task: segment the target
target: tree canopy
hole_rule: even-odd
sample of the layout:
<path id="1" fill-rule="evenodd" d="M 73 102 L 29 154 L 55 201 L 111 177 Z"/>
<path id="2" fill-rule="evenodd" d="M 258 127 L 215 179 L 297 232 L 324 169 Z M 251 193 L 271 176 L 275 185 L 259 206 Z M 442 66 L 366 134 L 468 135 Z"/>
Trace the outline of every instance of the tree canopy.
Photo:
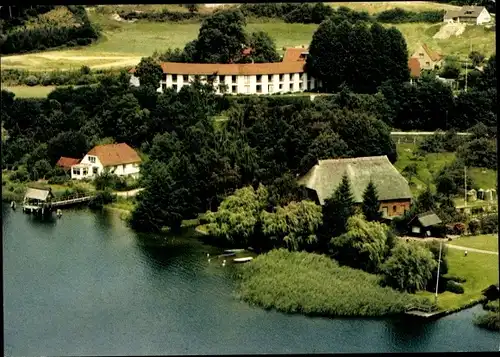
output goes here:
<path id="1" fill-rule="evenodd" d="M 396 28 L 385 29 L 378 22 L 371 25 L 364 21 L 350 22 L 346 21 L 336 22 L 334 18 L 330 18 L 322 22 L 314 34 L 310 46 L 307 61 L 307 72 L 316 78 L 322 81 L 325 91 L 337 91 L 343 84 L 355 92 L 364 93 L 375 93 L 378 87 L 385 81 L 390 80 L 397 83 L 401 83 L 409 80 L 409 71 L 407 61 L 407 47 L 403 36 Z"/>

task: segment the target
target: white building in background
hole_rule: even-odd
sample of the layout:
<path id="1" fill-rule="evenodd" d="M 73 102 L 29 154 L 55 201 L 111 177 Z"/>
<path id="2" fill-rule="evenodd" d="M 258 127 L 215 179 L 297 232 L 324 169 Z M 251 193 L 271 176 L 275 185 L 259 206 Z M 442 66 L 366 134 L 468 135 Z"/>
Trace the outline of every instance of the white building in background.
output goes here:
<path id="1" fill-rule="evenodd" d="M 486 24 L 492 21 L 492 17 L 488 11 L 484 6 L 477 6 L 464 6 L 458 10 L 450 10 L 446 12 L 443 18 L 443 21 L 449 23 L 464 23 L 476 25 L 481 25 Z"/>
<path id="2" fill-rule="evenodd" d="M 70 158 L 61 158 L 58 163 L 59 166 L 69 166 L 72 179 L 77 179 L 92 178 L 103 173 L 106 170 L 118 176 L 131 176 L 137 178 L 139 177 L 141 159 L 135 150 L 125 143 L 116 144 L 100 145 L 96 146 L 85 155 L 78 163 L 70 165 L 63 165 L 63 161 L 78 160 Z"/>
<path id="3" fill-rule="evenodd" d="M 304 69 L 305 61 L 308 54 L 307 50 L 303 48 L 287 48 L 281 62 L 269 63 L 225 64 L 162 62 L 163 76 L 157 92 L 162 92 L 169 88 L 179 91 L 183 86 L 188 85 L 198 76 L 202 82 L 206 82 L 208 77 L 212 77 L 214 86 L 217 94 L 268 94 L 296 92 L 301 92 L 318 88 L 321 83 L 307 74 Z M 135 69 L 128 71 L 132 74 L 130 80 L 131 85 L 139 86 L 141 81 L 134 75 Z"/>

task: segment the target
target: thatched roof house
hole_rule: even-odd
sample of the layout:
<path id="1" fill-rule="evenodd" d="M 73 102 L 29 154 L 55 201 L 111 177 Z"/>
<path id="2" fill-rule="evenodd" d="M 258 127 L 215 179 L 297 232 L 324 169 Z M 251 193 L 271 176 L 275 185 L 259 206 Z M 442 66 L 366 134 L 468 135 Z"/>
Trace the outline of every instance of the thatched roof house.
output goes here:
<path id="1" fill-rule="evenodd" d="M 408 182 L 391 163 L 386 156 L 375 156 L 373 157 L 364 157 L 341 159 L 320 160 L 310 171 L 298 180 L 298 184 L 304 186 L 314 193 L 318 202 L 323 205 L 326 199 L 332 196 L 334 192 L 339 185 L 344 174 L 347 174 L 350 182 L 354 200 L 357 203 L 362 203 L 363 199 L 363 194 L 370 180 L 372 180 L 377 189 L 379 200 L 381 203 L 381 210 L 388 216 L 394 216 L 403 214 L 405 210 L 408 210 L 411 202 L 412 196 Z"/>

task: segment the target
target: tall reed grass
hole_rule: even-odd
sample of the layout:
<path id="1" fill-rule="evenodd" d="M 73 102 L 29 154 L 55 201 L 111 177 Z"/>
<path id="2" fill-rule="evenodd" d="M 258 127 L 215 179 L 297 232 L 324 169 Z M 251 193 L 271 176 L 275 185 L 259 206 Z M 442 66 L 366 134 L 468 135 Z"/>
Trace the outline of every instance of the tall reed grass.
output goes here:
<path id="1" fill-rule="evenodd" d="M 380 316 L 400 313 L 411 306 L 431 307 L 431 301 L 414 295 L 398 292 L 390 288 L 385 288 L 378 285 L 382 277 L 347 267 L 340 267 L 337 262 L 326 256 L 302 252 L 289 252 L 283 249 L 271 251 L 256 258 L 252 262 L 242 266 L 239 275 L 241 279 L 238 294 L 240 298 L 250 303 L 268 309 L 274 309 L 285 312 L 325 316 Z"/>

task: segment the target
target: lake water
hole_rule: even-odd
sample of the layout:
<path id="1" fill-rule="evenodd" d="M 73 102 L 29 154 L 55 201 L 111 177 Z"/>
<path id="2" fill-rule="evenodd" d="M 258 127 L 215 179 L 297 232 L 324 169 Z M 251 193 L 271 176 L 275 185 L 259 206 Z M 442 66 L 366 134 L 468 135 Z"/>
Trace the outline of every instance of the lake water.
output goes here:
<path id="1" fill-rule="evenodd" d="M 374 352 L 497 351 L 500 340 L 500 334 L 477 328 L 472 322 L 473 315 L 482 309 L 477 307 L 431 322 L 409 324 L 408 321 L 389 319 L 343 319 L 313 318 L 263 310 L 239 301 L 234 295 L 235 283 L 233 267 L 207 261 L 206 253 L 217 254 L 220 250 L 204 245 L 194 237 L 170 238 L 138 235 L 125 226 L 116 213 L 81 210 L 65 210 L 62 218 L 42 221 L 19 211 L 14 212 L 3 203 L 4 338 L 5 354 L 11 356 L 74 355 L 240 354 L 265 353 Z"/>

